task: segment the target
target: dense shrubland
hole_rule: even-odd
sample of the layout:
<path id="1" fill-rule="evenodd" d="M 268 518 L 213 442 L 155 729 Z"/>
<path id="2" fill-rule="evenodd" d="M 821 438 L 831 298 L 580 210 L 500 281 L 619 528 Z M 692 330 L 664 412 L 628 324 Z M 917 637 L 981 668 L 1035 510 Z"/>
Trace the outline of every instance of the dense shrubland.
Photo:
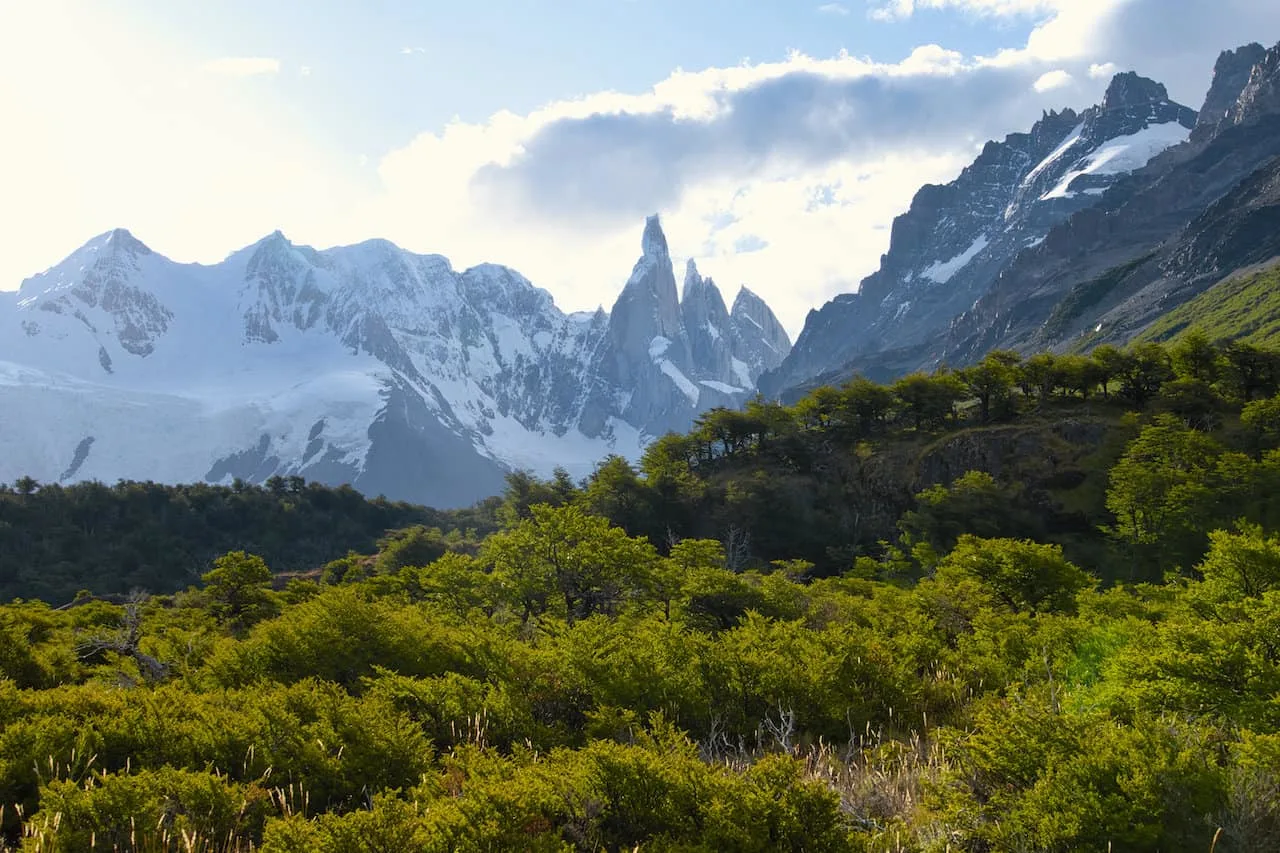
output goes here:
<path id="1" fill-rule="evenodd" d="M 785 407 L 756 401 L 743 412 L 709 412 L 690 434 L 657 441 L 637 467 L 610 458 L 586 482 L 512 475 L 506 495 L 483 511 L 499 528 L 483 537 L 423 519 L 284 584 L 251 548 L 228 549 L 189 590 L 116 603 L 83 595 L 69 608 L 17 601 L 0 608 L 0 800 L 7 843 L 33 850 L 844 850 L 1247 851 L 1280 848 L 1280 545 L 1272 503 L 1280 492 L 1280 373 L 1271 352 L 1213 345 L 1194 336 L 1175 347 L 1024 360 L 999 352 L 972 369 L 906 378 L 888 389 L 858 380 Z M 2 499 L 16 506 L 44 490 L 20 486 Z"/>

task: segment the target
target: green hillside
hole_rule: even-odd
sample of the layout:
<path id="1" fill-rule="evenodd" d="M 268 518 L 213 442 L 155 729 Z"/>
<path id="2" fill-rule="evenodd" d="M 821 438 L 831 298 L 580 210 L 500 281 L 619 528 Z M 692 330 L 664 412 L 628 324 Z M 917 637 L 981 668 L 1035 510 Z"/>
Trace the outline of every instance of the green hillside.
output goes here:
<path id="1" fill-rule="evenodd" d="M 1211 339 L 1238 339 L 1251 344 L 1272 346 L 1280 342 L 1280 263 L 1261 271 L 1224 280 L 1190 301 L 1164 316 L 1141 333 L 1137 340 L 1164 341 L 1173 339 L 1192 329 L 1199 330 Z"/>
<path id="2" fill-rule="evenodd" d="M 1192 334 L 1170 345 L 1096 348 L 1089 356 L 993 352 L 973 367 L 818 389 L 792 407 L 754 399 L 742 410 L 716 409 L 649 446 L 637 466 L 619 456 L 580 481 L 512 473 L 503 496 L 451 513 L 366 499 L 349 489 L 270 480 L 266 485 L 40 484 L 26 478 L 0 490 L 0 588 L 62 601 L 75 582 L 94 592 L 153 584 L 174 594 L 82 595 L 56 609 L 42 600 L 0 602 L 0 853 L 985 853 L 985 851 L 1280 851 L 1280 350 L 1217 344 Z"/>

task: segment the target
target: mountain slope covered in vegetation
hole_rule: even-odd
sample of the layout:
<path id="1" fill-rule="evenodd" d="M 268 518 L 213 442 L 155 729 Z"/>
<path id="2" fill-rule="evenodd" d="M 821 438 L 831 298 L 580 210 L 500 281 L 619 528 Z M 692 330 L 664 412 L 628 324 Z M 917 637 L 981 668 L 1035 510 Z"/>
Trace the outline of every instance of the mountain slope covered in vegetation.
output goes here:
<path id="1" fill-rule="evenodd" d="M 1263 269 L 1231 277 L 1217 284 L 1196 298 L 1166 314 L 1141 333 L 1139 340 L 1166 341 L 1191 331 L 1199 332 L 1213 339 L 1235 339 L 1261 346 L 1276 346 L 1280 341 L 1280 264 L 1273 264 Z"/>

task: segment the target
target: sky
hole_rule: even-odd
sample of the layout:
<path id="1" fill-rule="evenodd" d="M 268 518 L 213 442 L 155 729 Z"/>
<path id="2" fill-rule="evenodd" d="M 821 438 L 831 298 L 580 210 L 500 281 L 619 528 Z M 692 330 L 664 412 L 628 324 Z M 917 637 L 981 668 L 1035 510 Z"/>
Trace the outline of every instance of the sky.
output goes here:
<path id="1" fill-rule="evenodd" d="M 0 0 L 0 290 L 11 290 L 101 232 L 120 226 L 174 260 L 211 263 L 279 228 L 294 242 L 323 248 L 382 236 L 412 251 L 444 253 L 460 269 L 482 262 L 506 263 L 552 293 L 564 311 L 610 307 L 638 255 L 644 215 L 660 212 L 677 264 L 692 256 L 731 301 L 741 284 L 765 296 L 794 337 L 810 309 L 859 285 L 888 246 L 889 228 L 922 183 L 951 181 L 988 139 L 1029 128 L 1044 110 L 1095 104 L 1115 71 L 1134 70 L 1165 83 L 1174 99 L 1198 109 L 1220 50 L 1253 41 L 1280 41 L 1280 3 L 1266 0 L 369 0 L 360 4 L 330 0 Z"/>

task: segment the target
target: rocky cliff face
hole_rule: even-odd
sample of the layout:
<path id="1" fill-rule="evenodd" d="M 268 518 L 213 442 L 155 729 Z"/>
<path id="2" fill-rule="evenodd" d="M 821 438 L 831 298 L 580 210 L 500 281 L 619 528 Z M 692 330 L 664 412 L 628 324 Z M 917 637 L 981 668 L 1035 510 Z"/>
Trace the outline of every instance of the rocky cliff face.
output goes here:
<path id="1" fill-rule="evenodd" d="M 883 379 L 939 360 L 951 320 L 979 301 L 1014 258 L 1042 243 L 1053 228 L 1077 212 L 1096 206 L 1110 189 L 1157 154 L 1188 139 L 1197 117 L 1193 110 L 1170 101 L 1163 85 L 1127 72 L 1114 77 L 1102 103 L 1079 113 L 1070 110 L 1048 113 L 1026 133 L 1011 134 L 1002 142 L 989 142 L 978 157 L 951 185 L 922 187 L 908 212 L 894 221 L 889 248 L 878 271 L 863 281 L 858 293 L 842 295 L 810 315 L 795 348 L 781 368 L 765 377 L 761 389 L 770 394 L 852 366 Z"/>
<path id="2" fill-rule="evenodd" d="M 1195 138 L 1159 157 L 1115 187 L 1097 207 L 1075 214 L 1050 232 L 1043 244 L 1011 261 L 984 297 L 954 321 L 942 355 L 951 363 L 965 363 L 996 346 L 1025 350 L 1087 347 L 1102 341 L 1124 341 L 1152 320 L 1198 293 L 1232 271 L 1280 254 L 1280 208 L 1276 207 L 1275 170 L 1280 151 L 1280 102 L 1273 97 L 1280 79 L 1280 46 L 1264 51 L 1246 76 L 1240 72 L 1239 59 L 1258 55 L 1252 46 L 1224 54 L 1205 105 L 1211 116 L 1199 124 Z M 1233 106 L 1221 106 L 1234 93 Z"/>
<path id="3" fill-rule="evenodd" d="M 1241 95 L 1251 76 L 1254 68 L 1267 53 L 1261 44 L 1253 43 L 1236 49 L 1222 52 L 1215 65 L 1211 85 L 1197 119 L 1197 123 L 1191 138 L 1192 142 L 1201 143 L 1215 135 L 1227 124 L 1232 123 Z"/>
<path id="4" fill-rule="evenodd" d="M 506 469 L 529 468 L 547 474 L 555 465 L 583 475 L 608 452 L 635 457 L 650 437 L 689 427 L 696 415 L 715 405 L 739 405 L 749 396 L 760 373 L 779 364 L 789 343 L 769 308 L 748 293 L 730 316 L 716 286 L 689 266 L 683 303 L 677 294 L 669 251 L 657 217 L 651 217 L 642 237 L 642 254 L 612 311 L 564 315 L 546 293 L 509 268 L 489 264 L 458 272 L 440 255 L 415 255 L 381 240 L 321 251 L 293 244 L 278 232 L 212 266 L 175 264 L 121 230 L 102 235 L 47 272 L 26 281 L 14 299 L 0 299 L 0 482 L 28 475 L 47 482 L 61 479 L 252 480 L 293 473 L 331 483 L 350 482 L 366 492 L 451 507 L 498 492 Z"/>
<path id="5" fill-rule="evenodd" d="M 657 216 L 647 220 L 641 255 L 610 316 L 608 333 L 595 374 L 594 393 L 584 412 L 583 425 L 589 435 L 616 405 L 627 423 L 642 424 L 647 435 L 684 430 L 699 413 L 718 406 L 738 406 L 754 392 L 760 373 L 780 364 L 791 342 L 768 306 L 749 293 L 738 296 L 743 308 L 731 316 L 714 281 L 702 278 L 692 260 L 687 266 L 682 299 L 676 297 L 674 269 Z"/>

